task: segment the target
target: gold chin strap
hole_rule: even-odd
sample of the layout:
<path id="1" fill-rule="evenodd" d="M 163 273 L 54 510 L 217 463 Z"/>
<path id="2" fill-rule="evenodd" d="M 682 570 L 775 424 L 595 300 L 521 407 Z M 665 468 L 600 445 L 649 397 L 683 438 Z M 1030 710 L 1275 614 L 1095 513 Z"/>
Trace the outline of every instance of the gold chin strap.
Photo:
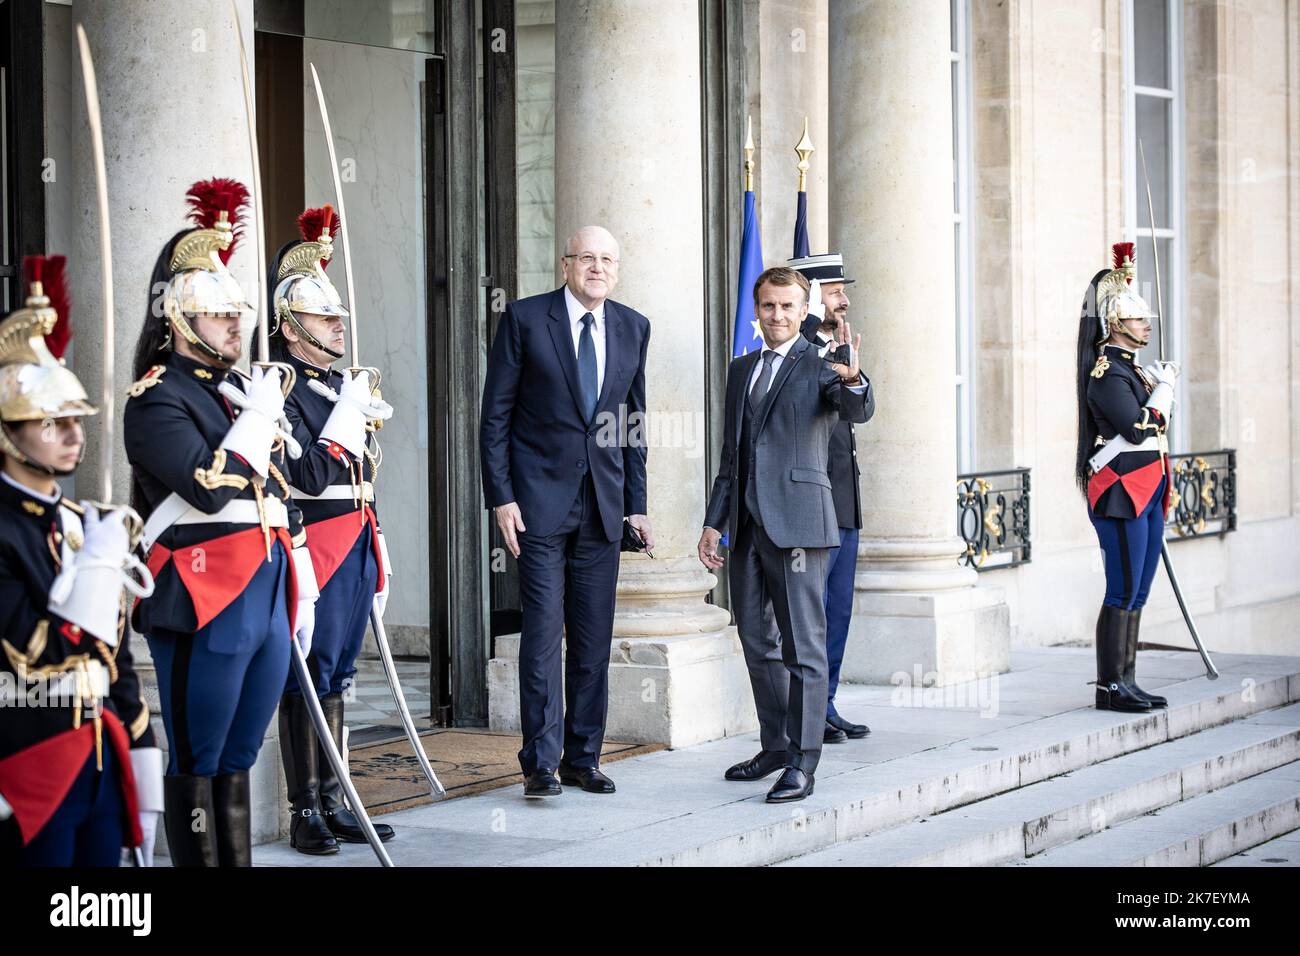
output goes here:
<path id="1" fill-rule="evenodd" d="M 230 359 L 207 343 L 190 325 L 186 316 L 180 310 L 169 303 L 166 313 L 166 317 L 168 321 L 168 336 L 162 347 L 174 346 L 173 338 L 171 330 L 175 328 L 185 340 L 207 357 L 218 363 L 224 369 L 230 369 L 239 359 Z"/>
<path id="2" fill-rule="evenodd" d="M 325 346 L 305 328 L 291 309 L 283 301 L 277 304 L 276 312 L 281 324 L 287 322 L 294 328 L 295 332 L 311 346 L 322 351 L 336 360 L 342 358 L 343 353 L 335 351 Z"/>

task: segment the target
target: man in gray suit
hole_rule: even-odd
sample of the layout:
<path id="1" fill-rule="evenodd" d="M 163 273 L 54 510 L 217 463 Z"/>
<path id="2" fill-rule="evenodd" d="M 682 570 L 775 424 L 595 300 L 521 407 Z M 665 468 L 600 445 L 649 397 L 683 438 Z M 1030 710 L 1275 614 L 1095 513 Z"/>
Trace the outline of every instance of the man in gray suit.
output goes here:
<path id="1" fill-rule="evenodd" d="M 838 524 L 827 467 L 829 439 L 837 421 L 866 422 L 875 410 L 870 384 L 860 371 L 857 351 L 860 341 L 843 322 L 836 334 L 836 345 L 848 347 L 847 362 L 826 361 L 799 331 L 808 311 L 809 282 L 795 270 L 775 267 L 759 275 L 753 295 L 764 344 L 762 350 L 733 359 L 728 371 L 724 436 L 719 468 L 707 506 L 697 556 L 709 571 L 723 567 L 718 548 L 723 532 L 730 532 L 732 556 L 729 577 L 733 608 L 759 715 L 762 750 L 753 758 L 726 770 L 728 780 L 756 780 L 785 769 L 766 797 L 769 802 L 788 802 L 810 796 L 822 746 L 827 694 L 826 617 L 823 601 L 829 550 L 839 544 Z"/>

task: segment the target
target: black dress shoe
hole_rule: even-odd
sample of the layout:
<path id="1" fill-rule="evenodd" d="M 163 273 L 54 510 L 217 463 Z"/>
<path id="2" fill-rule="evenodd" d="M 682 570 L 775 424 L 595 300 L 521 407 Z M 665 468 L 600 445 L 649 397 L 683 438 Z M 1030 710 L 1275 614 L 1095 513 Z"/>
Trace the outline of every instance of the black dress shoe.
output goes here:
<path id="1" fill-rule="evenodd" d="M 866 725 L 852 723 L 844 719 L 837 714 L 827 718 L 827 723 L 831 726 L 839 730 L 843 731 L 846 736 L 851 739 L 859 739 L 866 736 L 870 733 L 870 729 Z"/>
<path id="2" fill-rule="evenodd" d="M 779 753 L 766 751 L 761 751 L 754 757 L 731 767 L 724 773 L 725 779 L 733 781 L 752 781 L 761 779 L 784 766 L 785 758 L 784 752 Z"/>
<path id="3" fill-rule="evenodd" d="M 613 781 L 604 774 L 597 768 L 583 768 L 567 767 L 562 765 L 559 772 L 561 784 L 572 786 L 579 786 L 585 791 L 590 793 L 605 794 L 614 793 L 616 789 Z"/>
<path id="4" fill-rule="evenodd" d="M 843 743 L 848 739 L 848 735 L 842 730 L 835 726 L 828 720 L 824 728 L 823 741 L 824 744 L 834 744 Z"/>
<path id="5" fill-rule="evenodd" d="M 557 796 L 562 794 L 562 788 L 554 772 L 548 769 L 538 769 L 527 776 L 524 788 L 525 797 L 536 798 Z"/>
<path id="6" fill-rule="evenodd" d="M 814 789 L 814 776 L 798 768 L 792 767 L 787 767 L 767 794 L 766 802 L 777 803 L 797 801 L 811 795 Z"/>

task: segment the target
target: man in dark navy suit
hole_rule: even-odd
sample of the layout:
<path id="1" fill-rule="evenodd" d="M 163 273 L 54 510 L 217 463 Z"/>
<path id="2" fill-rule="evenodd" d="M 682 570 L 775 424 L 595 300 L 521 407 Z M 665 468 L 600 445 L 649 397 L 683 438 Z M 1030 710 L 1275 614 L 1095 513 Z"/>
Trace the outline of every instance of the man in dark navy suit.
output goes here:
<path id="1" fill-rule="evenodd" d="M 565 283 L 560 289 L 510 303 L 496 333 L 488 363 L 481 416 L 480 447 L 485 497 L 508 548 L 518 558 L 523 621 L 519 652 L 521 725 L 524 741 L 519 757 L 528 798 L 558 795 L 564 782 L 594 793 L 614 793 L 614 783 L 599 770 L 608 700 L 608 670 L 620 553 L 625 517 L 651 551 L 653 544 L 646 499 L 645 397 L 645 365 L 650 329 L 646 317 L 607 298 L 618 282 L 619 245 L 607 230 L 589 225 L 569 238 L 561 262 Z M 561 639 L 567 640 L 567 655 L 561 656 Z"/>

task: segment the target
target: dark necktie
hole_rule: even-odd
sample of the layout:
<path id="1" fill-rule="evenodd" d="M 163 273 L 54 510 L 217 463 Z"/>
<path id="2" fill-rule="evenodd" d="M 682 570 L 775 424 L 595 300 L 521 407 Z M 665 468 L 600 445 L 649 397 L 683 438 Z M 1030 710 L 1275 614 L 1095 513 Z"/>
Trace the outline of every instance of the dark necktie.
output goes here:
<path id="1" fill-rule="evenodd" d="M 773 374 L 773 364 L 777 353 L 771 350 L 767 350 L 762 353 L 763 366 L 758 378 L 749 394 L 749 400 L 752 409 L 757 410 L 771 385 Z"/>
<path id="2" fill-rule="evenodd" d="M 598 399 L 598 384 L 597 363 L 592 328 L 595 317 L 589 312 L 583 315 L 581 321 L 583 326 L 580 336 L 578 350 L 578 366 L 580 387 L 587 421 L 590 422 L 594 416 Z"/>

